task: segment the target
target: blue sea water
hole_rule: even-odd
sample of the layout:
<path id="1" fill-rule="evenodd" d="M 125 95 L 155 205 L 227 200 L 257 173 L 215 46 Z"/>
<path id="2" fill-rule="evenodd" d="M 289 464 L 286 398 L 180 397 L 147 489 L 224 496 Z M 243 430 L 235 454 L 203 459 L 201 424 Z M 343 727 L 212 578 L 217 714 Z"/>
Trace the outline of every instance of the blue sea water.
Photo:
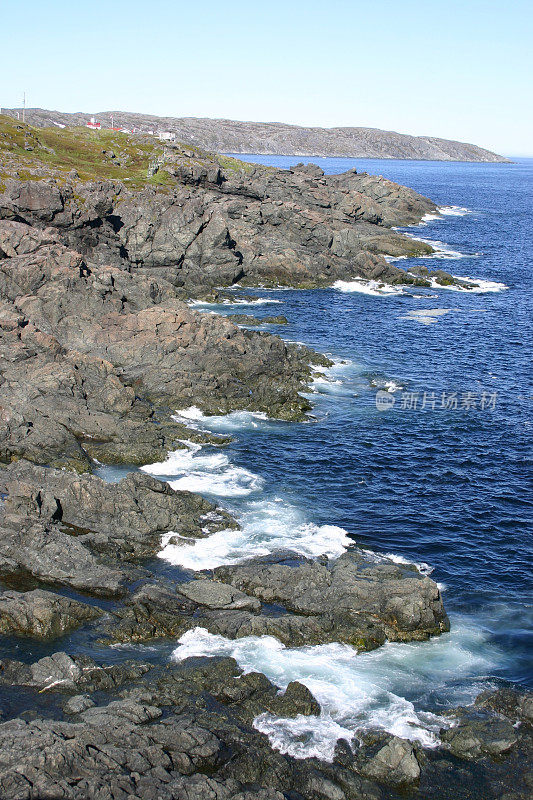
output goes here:
<path id="1" fill-rule="evenodd" d="M 375 286 L 358 283 L 322 290 L 235 290 L 245 313 L 285 314 L 290 325 L 264 328 L 328 354 L 335 364 L 315 381 L 312 394 L 313 410 L 308 424 L 274 422 L 245 412 L 206 419 L 196 408 L 182 410 L 182 417 L 197 426 L 234 435 L 234 442 L 222 452 L 207 448 L 180 453 L 146 470 L 169 480 L 172 486 L 203 492 L 234 512 L 242 524 L 241 532 L 225 532 L 191 544 L 167 545 L 162 553 L 166 563 L 188 569 L 205 569 L 285 548 L 309 555 L 339 555 L 351 540 L 371 552 L 418 564 L 420 570 L 438 582 L 451 620 L 451 632 L 426 643 L 389 644 L 372 653 L 359 654 L 340 644 L 291 649 L 268 637 L 251 637 L 233 642 L 198 629 L 184 635 L 173 655 L 177 661 L 192 655 L 231 654 L 244 669 L 261 671 L 282 688 L 292 679 L 304 682 L 318 698 L 323 712 L 318 720 L 257 719 L 256 723 L 284 753 L 331 757 L 337 738 L 375 727 L 433 746 L 446 719 L 440 712 L 456 704 L 472 702 L 481 690 L 507 684 L 532 685 L 531 663 L 531 407 L 531 284 L 533 159 L 510 164 L 478 164 L 320 159 L 320 167 L 332 174 L 354 167 L 407 184 L 435 200 L 444 213 L 409 232 L 439 243 L 440 258 L 416 259 L 422 264 L 486 282 L 477 294 L 439 288 L 382 294 Z M 248 158 L 286 168 L 300 159 L 252 157 Z M 200 304 L 198 310 L 227 314 L 236 306 Z M 376 408 L 377 391 L 389 401 L 387 411 Z M 396 262 L 409 270 L 409 259 Z"/>
<path id="2" fill-rule="evenodd" d="M 337 365 L 313 397 L 315 423 L 306 425 L 231 420 L 218 422 L 218 430 L 235 429 L 236 439 L 227 452 L 233 465 L 261 477 L 261 496 L 281 497 L 316 526 L 340 526 L 362 546 L 433 566 L 432 577 L 444 586 L 444 600 L 454 625 L 476 632 L 472 656 L 491 652 L 467 677 L 479 688 L 487 678 L 531 684 L 531 490 L 531 360 L 533 159 L 504 164 L 385 161 L 335 158 L 314 160 L 330 175 L 353 167 L 403 183 L 432 198 L 439 205 L 457 210 L 410 232 L 442 243 L 457 255 L 449 259 L 416 259 L 426 266 L 504 284 L 505 290 L 474 294 L 441 289 L 382 296 L 332 289 L 309 291 L 254 291 L 277 305 L 242 307 L 247 313 L 285 313 L 291 324 L 274 330 L 285 338 L 304 343 L 347 363 Z M 387 411 L 377 411 L 375 397 L 378 387 L 394 389 L 395 406 Z M 286 168 L 301 158 L 245 156 L 249 160 Z M 458 395 L 458 409 L 442 409 L 442 393 Z M 249 508 L 251 495 L 231 500 L 235 508 Z M 438 311 L 430 325 L 422 310 Z M 218 313 L 231 313 L 235 308 L 218 306 Z M 413 409 L 413 393 L 418 393 L 417 407 Z M 396 264 L 408 268 L 408 260 Z"/>
<path id="3" fill-rule="evenodd" d="M 86 652 L 106 660 L 135 656 L 157 661 L 213 654 L 233 655 L 244 669 L 261 670 L 280 687 L 295 679 L 305 682 L 322 704 L 321 719 L 285 720 L 262 718 L 255 723 L 286 753 L 330 757 L 336 740 L 362 728 L 377 727 L 433 745 L 445 720 L 439 712 L 452 705 L 471 701 L 483 689 L 505 683 L 533 686 L 531 663 L 531 413 L 533 397 L 531 370 L 533 160 L 495 164 L 319 159 L 318 163 L 329 175 L 351 168 L 383 175 L 424 193 L 449 212 L 409 232 L 440 243 L 441 258 L 417 259 L 420 264 L 488 282 L 480 293 L 433 289 L 384 294 L 365 284 L 310 291 L 236 288 L 235 295 L 243 305 L 199 304 L 197 310 L 220 313 L 285 314 L 290 324 L 264 329 L 329 354 L 335 365 L 315 380 L 309 397 L 314 407 L 307 423 L 283 423 L 245 412 L 206 418 L 196 408 L 179 410 L 189 424 L 235 437 L 227 448 L 190 447 L 145 470 L 169 481 L 173 487 L 201 492 L 238 515 L 241 531 L 228 531 L 188 544 L 166 544 L 157 565 L 168 577 L 184 578 L 184 570 L 207 569 L 285 548 L 309 555 L 338 555 L 353 541 L 367 550 L 412 562 L 439 583 L 451 621 L 451 632 L 425 643 L 389 644 L 367 655 L 340 644 L 290 649 L 269 637 L 250 637 L 234 642 L 198 630 L 187 633 L 178 643 L 109 649 L 77 632 L 60 643 L 69 652 Z M 301 158 L 248 156 L 249 160 L 287 168 Z M 46 651 L 33 645 L 16 653 L 29 661 Z M 103 467 L 100 475 L 117 481 L 125 471 Z M 376 408 L 378 390 L 389 402 L 387 411 Z M 395 263 L 408 270 L 409 259 Z"/>
<path id="4" fill-rule="evenodd" d="M 471 211 L 463 216 L 449 215 L 415 230 L 418 236 L 441 241 L 466 257 L 452 260 L 416 259 L 430 268 L 440 267 L 456 274 L 504 283 L 508 290 L 475 294 L 439 290 L 428 292 L 434 297 L 376 296 L 332 290 L 261 292 L 261 296 L 283 301 L 264 310 L 287 315 L 291 325 L 277 330 L 283 336 L 352 362 L 335 376 L 344 383 L 321 387 L 329 392 L 316 406 L 317 423 L 309 426 L 281 426 L 264 434 L 253 429 L 239 432 L 234 461 L 252 470 L 303 504 L 315 523 L 343 526 L 360 544 L 433 565 L 433 578 L 446 584 L 445 601 L 449 611 L 470 615 L 507 654 L 494 672 L 515 681 L 531 682 L 530 655 L 531 617 L 527 610 L 531 597 L 531 414 L 533 403 L 531 360 L 533 159 L 523 159 L 513 164 L 493 164 L 387 161 L 335 158 L 314 160 L 330 175 L 353 167 L 403 183 L 432 198 L 440 206 L 457 206 Z M 395 392 L 396 403 L 391 411 L 377 412 L 374 400 L 377 386 L 389 381 L 419 394 L 418 409 L 402 408 L 402 391 Z M 430 326 L 407 317 L 412 310 L 446 309 Z M 250 160 L 285 168 L 300 158 L 249 156 Z M 440 410 L 442 392 L 458 392 L 459 410 Z M 487 404 L 496 392 L 495 409 L 480 407 L 483 393 Z M 478 407 L 460 408 L 468 392 Z M 425 410 L 421 410 L 424 392 L 428 393 Z M 432 391 L 436 397 L 436 410 L 431 409 Z"/>

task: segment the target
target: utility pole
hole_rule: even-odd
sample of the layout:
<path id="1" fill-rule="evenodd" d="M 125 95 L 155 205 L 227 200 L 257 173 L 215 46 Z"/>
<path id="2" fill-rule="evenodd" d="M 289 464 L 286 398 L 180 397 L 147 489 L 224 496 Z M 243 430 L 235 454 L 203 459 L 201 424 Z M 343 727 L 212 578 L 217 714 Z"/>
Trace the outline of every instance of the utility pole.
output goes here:
<path id="1" fill-rule="evenodd" d="M 23 114 L 22 118 L 23 124 L 25 121 L 25 116 L 26 100 L 26 96 L 24 91 L 23 98 Z"/>
<path id="2" fill-rule="evenodd" d="M 111 128 L 113 129 L 114 126 L 113 115 L 111 115 Z"/>

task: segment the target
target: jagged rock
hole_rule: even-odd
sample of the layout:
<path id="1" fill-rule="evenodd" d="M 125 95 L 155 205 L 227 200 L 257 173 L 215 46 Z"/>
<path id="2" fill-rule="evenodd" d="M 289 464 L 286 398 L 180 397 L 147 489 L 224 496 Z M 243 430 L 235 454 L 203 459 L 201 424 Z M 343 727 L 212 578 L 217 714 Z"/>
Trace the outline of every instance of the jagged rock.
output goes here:
<path id="1" fill-rule="evenodd" d="M 307 348 L 239 328 L 223 317 L 201 314 L 176 299 L 176 289 L 166 281 L 114 267 L 88 266 L 81 255 L 57 243 L 44 244 L 33 252 L 35 236 L 22 223 L 2 221 L 0 228 L 14 253 L 22 240 L 29 237 L 28 252 L 0 260 L 0 290 L 6 301 L 7 329 L 0 331 L 9 358 L 4 364 L 5 380 L 0 392 L 6 430 L 6 458 L 23 454 L 35 461 L 43 450 L 49 464 L 60 455 L 85 469 L 89 456 L 82 446 L 87 441 L 89 453 L 100 454 L 94 445 L 116 443 L 115 459 L 128 454 L 128 437 L 140 435 L 141 441 L 129 447 L 137 464 L 142 456 L 159 455 L 172 435 L 178 440 L 181 428 L 167 420 L 164 428 L 149 425 L 155 413 L 149 404 L 174 408 L 198 403 L 207 411 L 224 413 L 234 408 L 261 410 L 286 419 L 302 419 L 310 403 L 298 394 L 311 375 L 310 362 L 325 361 Z M 33 450 L 23 434 L 29 430 L 36 443 Z M 19 326 L 16 313 L 24 315 Z"/>
<path id="2" fill-rule="evenodd" d="M 126 661 L 116 665 L 101 666 L 88 657 L 82 656 L 71 657 L 64 652 L 59 651 L 30 664 L 5 659 L 0 661 L 0 683 L 5 686 L 23 686 L 32 687 L 40 691 L 78 692 L 83 688 L 86 692 L 105 691 L 114 691 L 123 684 L 138 679 L 150 670 L 150 666 L 138 661 Z"/>
<path id="3" fill-rule="evenodd" d="M 64 713 L 69 714 L 79 714 L 86 710 L 94 705 L 94 701 L 87 695 L 75 695 L 66 701 L 63 706 Z"/>
<path id="4" fill-rule="evenodd" d="M 13 634 L 38 638 L 54 638 L 72 630 L 84 623 L 95 619 L 103 613 L 99 609 L 63 596 L 40 590 L 36 590 L 23 593 L 12 591 L 7 591 L 0 594 L 0 632 L 6 634 Z"/>
<path id="5" fill-rule="evenodd" d="M 484 691 L 477 697 L 475 703 L 477 707 L 494 711 L 506 717 L 511 720 L 533 725 L 533 693 L 521 693 L 515 690 L 508 688 L 503 688 L 496 691 Z"/>
<path id="6" fill-rule="evenodd" d="M 0 794 L 6 800 L 15 800 L 45 797 L 75 800 L 174 800 L 178 798 L 215 800 L 280 800 L 286 798 L 321 800 L 379 800 L 393 792 L 412 790 L 420 778 L 421 791 L 428 800 L 440 800 L 444 784 L 461 800 L 509 797 L 520 800 L 530 797 L 527 785 L 528 725 L 516 728 L 517 746 L 496 760 L 483 761 L 486 776 L 467 758 L 459 779 L 444 750 L 436 749 L 424 757 L 411 743 L 386 734 L 366 735 L 362 746 L 353 751 L 345 741 L 338 744 L 332 764 L 313 758 L 295 760 L 272 749 L 266 737 L 251 726 L 258 713 L 316 714 L 318 706 L 311 694 L 299 684 L 290 685 L 283 696 L 261 673 L 244 674 L 230 658 L 194 659 L 160 668 L 130 663 L 105 667 L 85 658 L 71 658 L 63 652 L 31 664 L 0 661 L 0 682 L 4 691 L 11 686 L 35 692 L 35 711 L 0 723 Z M 487 719 L 503 719 L 491 710 L 484 710 Z M 69 720 L 61 720 L 61 707 Z M 515 750 L 520 750 L 518 759 L 512 760 Z M 456 779 L 450 780 L 450 767 Z"/>
<path id="7" fill-rule="evenodd" d="M 337 559 L 325 564 L 301 558 L 297 567 L 275 562 L 275 558 L 257 559 L 238 565 L 218 568 L 215 572 L 217 577 L 266 603 L 280 604 L 292 614 L 324 621 L 331 631 L 326 641 L 344 641 L 366 649 L 382 642 L 385 637 L 399 641 L 422 639 L 450 628 L 437 585 L 428 578 L 421 576 L 414 566 L 397 565 L 389 561 L 376 563 L 361 550 L 351 549 Z"/>
<path id="8" fill-rule="evenodd" d="M 205 606 L 212 609 L 229 610 L 241 610 L 260 611 L 261 605 L 257 599 L 250 597 L 232 586 L 217 581 L 205 580 L 195 580 L 182 584 L 178 588 L 178 592 L 200 606 Z"/>
<path id="9" fill-rule="evenodd" d="M 390 737 L 389 741 L 378 749 L 376 753 L 369 758 L 367 753 L 360 770 L 364 776 L 382 783 L 400 787 L 415 783 L 419 779 L 421 770 L 412 744 L 406 740 L 395 737 Z"/>
<path id="10" fill-rule="evenodd" d="M 466 759 L 476 759 L 486 756 L 499 756 L 512 748 L 518 741 L 517 731 L 508 719 L 479 716 L 470 716 L 465 715 L 456 726 L 441 731 L 441 739 L 452 754 L 459 758 Z"/>
<path id="11" fill-rule="evenodd" d="M 308 688 L 304 685 L 296 681 L 291 681 L 283 694 L 277 696 L 276 703 L 272 704 L 269 710 L 273 713 L 280 717 L 293 717 L 299 714 L 308 715 L 320 715 L 320 706 Z"/>
<path id="12" fill-rule="evenodd" d="M 188 629 L 201 626 L 213 633 L 233 639 L 249 636 L 272 635 L 289 647 L 338 642 L 352 644 L 360 650 L 374 649 L 388 639 L 399 641 L 423 640 L 449 629 L 449 624 L 436 583 L 418 573 L 414 566 L 396 564 L 387 560 L 377 563 L 361 550 L 353 548 L 338 559 L 322 563 L 295 556 L 292 566 L 285 565 L 283 554 L 276 563 L 276 556 L 252 559 L 238 565 L 218 568 L 214 572 L 217 581 L 201 579 L 178 585 L 177 592 L 157 586 L 145 586 L 121 608 L 116 610 L 114 620 L 107 628 L 107 633 L 116 641 L 142 640 L 162 636 L 178 636 Z M 277 614 L 261 606 L 273 603 L 279 608 Z"/>
<path id="13" fill-rule="evenodd" d="M 388 263 L 377 254 L 404 255 L 432 251 L 429 247 L 391 230 L 391 226 L 413 224 L 436 205 L 410 190 L 386 180 L 350 171 L 341 176 L 326 176 L 317 166 L 280 170 L 231 163 L 225 169 L 214 156 L 197 151 L 192 159 L 178 146 L 166 148 L 157 165 L 173 179 L 163 195 L 150 186 L 133 192 L 117 181 L 80 182 L 34 188 L 36 181 L 8 181 L 0 205 L 3 217 L 41 225 L 50 223 L 59 231 L 62 241 L 97 262 L 120 264 L 125 261 L 192 294 L 202 295 L 209 286 L 231 285 L 239 281 L 250 284 L 264 282 L 306 286 L 329 285 L 336 279 L 379 278 L 393 282 L 412 282 L 405 272 Z M 50 208 L 42 210 L 43 196 L 50 193 Z"/>
<path id="14" fill-rule="evenodd" d="M 30 577 L 54 586 L 67 586 L 86 593 L 101 596 L 119 596 L 125 593 L 126 572 L 103 564 L 76 538 L 60 530 L 57 524 L 42 523 L 29 517 L 3 515 L 0 519 L 0 577 L 12 583 L 24 582 Z"/>
<path id="15" fill-rule="evenodd" d="M 175 491 L 166 483 L 140 472 L 132 472 L 117 483 L 107 483 L 98 477 L 39 467 L 23 460 L 7 466 L 0 474 L 7 496 L 4 509 L 5 514 L 37 519 L 44 524 L 56 523 L 63 533 L 75 536 L 77 543 L 115 559 L 134 560 L 155 555 L 161 548 L 161 535 L 170 531 L 182 536 L 203 537 L 224 529 L 236 528 L 237 524 L 231 515 L 198 495 L 185 491 Z"/>

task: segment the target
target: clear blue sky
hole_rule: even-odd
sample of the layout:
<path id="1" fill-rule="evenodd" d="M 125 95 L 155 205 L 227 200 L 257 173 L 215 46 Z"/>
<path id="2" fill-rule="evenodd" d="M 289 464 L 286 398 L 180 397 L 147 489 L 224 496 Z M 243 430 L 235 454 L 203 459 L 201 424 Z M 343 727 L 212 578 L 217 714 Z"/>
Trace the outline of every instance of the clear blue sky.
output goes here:
<path id="1" fill-rule="evenodd" d="M 173 116 L 201 116 L 325 126 L 367 126 L 469 141 L 509 155 L 533 155 L 532 62 L 532 3 L 520 0 L 496 3 L 491 0 L 293 0 L 201 2 L 118 0 L 47 0 L 1 0 L 0 106 L 20 106 L 23 90 L 29 105 L 68 111 L 126 110 Z"/>

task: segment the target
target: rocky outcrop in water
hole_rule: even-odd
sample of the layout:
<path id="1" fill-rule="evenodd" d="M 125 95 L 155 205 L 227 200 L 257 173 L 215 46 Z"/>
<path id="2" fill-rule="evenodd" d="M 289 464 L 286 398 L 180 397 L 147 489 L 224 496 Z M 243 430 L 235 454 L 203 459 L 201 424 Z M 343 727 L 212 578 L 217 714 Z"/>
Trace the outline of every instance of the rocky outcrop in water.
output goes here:
<path id="1" fill-rule="evenodd" d="M 0 593 L 0 633 L 31 637 L 41 639 L 49 639 L 61 636 L 87 622 L 98 618 L 102 612 L 97 608 L 51 592 L 38 590 L 24 592 L 8 591 Z"/>
<path id="2" fill-rule="evenodd" d="M 5 660 L 0 663 L 0 699 L 7 688 L 18 688 L 32 712 L 6 713 L 0 727 L 0 790 L 4 800 L 30 800 L 50 798 L 69 800 L 340 800 L 385 800 L 419 787 L 422 797 L 439 800 L 449 796 L 490 800 L 504 797 L 516 800 L 528 797 L 528 758 L 531 753 L 531 725 L 495 710 L 485 711 L 487 724 L 513 730 L 512 743 L 495 758 L 482 751 L 462 761 L 460 770 L 449 760 L 456 757 L 446 751 L 424 751 L 417 745 L 386 733 L 360 734 L 359 740 L 339 742 L 331 763 L 317 758 L 298 760 L 271 749 L 267 737 L 253 726 L 254 720 L 271 714 L 313 723 L 319 708 L 308 688 L 292 682 L 281 695 L 264 676 L 256 673 L 243 674 L 232 659 L 192 659 L 163 669 L 143 662 L 124 662 L 119 665 L 101 665 L 85 657 L 70 658 L 63 652 L 30 664 Z M 526 697 L 515 694 L 514 708 L 527 703 Z M 452 711 L 461 725 L 462 710 Z"/>
<path id="3" fill-rule="evenodd" d="M 40 467 L 21 460 L 2 470 L 1 477 L 6 498 L 0 512 L 0 577 L 12 585 L 27 585 L 36 581 L 51 586 L 64 586 L 95 596 L 120 596 L 126 593 L 126 581 L 149 574 L 134 566 L 142 560 L 155 556 L 160 549 L 162 534 L 172 530 L 178 536 L 206 536 L 219 530 L 236 527 L 236 523 L 228 513 L 195 494 L 173 491 L 169 485 L 144 474 L 132 473 L 118 483 L 106 483 L 98 477 Z M 47 595 L 41 602 L 52 599 Z"/>
<path id="4" fill-rule="evenodd" d="M 327 175 L 317 166 L 300 164 L 287 171 L 251 165 L 177 144 L 164 147 L 123 135 L 117 137 L 115 159 L 87 134 L 39 130 L 8 124 L 0 148 L 5 150 L 4 192 L 0 194 L 0 218 L 23 222 L 41 229 L 52 225 L 63 245 L 102 265 L 112 265 L 128 272 L 143 272 L 152 280 L 165 279 L 183 296 L 204 296 L 218 287 L 238 283 L 312 287 L 331 285 L 335 280 L 356 278 L 377 279 L 392 283 L 426 283 L 387 262 L 381 254 L 394 256 L 430 254 L 431 246 L 391 230 L 393 226 L 417 224 L 425 213 L 436 211 L 434 203 L 411 190 L 387 180 L 351 170 L 341 175 Z M 88 163 L 83 148 L 90 148 L 94 166 L 82 176 L 68 167 L 77 165 L 80 170 Z M 31 180 L 21 180 L 21 159 L 31 170 Z M 32 149 L 17 158 L 15 152 L 23 144 Z M 150 175 L 149 166 L 157 155 L 158 171 Z M 55 155 L 56 169 L 50 169 L 51 152 Z M 81 150 L 78 163 L 71 153 Z M 153 291 L 165 293 L 161 286 Z"/>
<path id="5" fill-rule="evenodd" d="M 146 585 L 115 613 L 118 621 L 110 626 L 108 635 L 119 641 L 141 641 L 157 636 L 179 636 L 187 630 L 200 626 L 215 634 L 234 639 L 250 636 L 273 636 L 288 646 L 300 646 L 339 642 L 350 644 L 361 650 L 374 649 L 388 640 L 399 641 L 423 640 L 450 628 L 437 585 L 414 568 L 396 565 L 386 559 L 380 564 L 361 551 L 353 549 L 331 562 L 318 563 L 291 555 L 250 560 L 234 567 L 222 567 L 213 572 L 217 580 L 201 579 L 169 589 Z"/>

